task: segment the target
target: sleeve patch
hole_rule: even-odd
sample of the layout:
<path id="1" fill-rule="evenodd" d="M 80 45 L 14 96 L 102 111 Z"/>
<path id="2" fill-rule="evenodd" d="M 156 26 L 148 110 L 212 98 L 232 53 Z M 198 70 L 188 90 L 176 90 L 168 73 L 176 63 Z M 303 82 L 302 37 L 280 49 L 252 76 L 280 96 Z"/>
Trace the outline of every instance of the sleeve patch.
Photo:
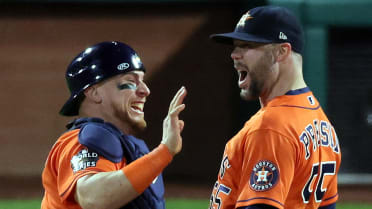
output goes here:
<path id="1" fill-rule="evenodd" d="M 84 149 L 72 157 L 71 162 L 71 166 L 73 170 L 74 173 L 79 172 L 77 171 L 83 170 L 89 167 L 96 167 L 97 162 L 99 158 L 98 157 L 98 153 L 90 151 L 88 149 Z"/>
<path id="2" fill-rule="evenodd" d="M 271 162 L 266 160 L 260 160 L 253 168 L 251 174 L 250 181 L 250 185 L 251 189 L 258 192 L 265 191 L 269 190 L 275 186 L 279 179 L 279 171 L 274 163 Z"/>

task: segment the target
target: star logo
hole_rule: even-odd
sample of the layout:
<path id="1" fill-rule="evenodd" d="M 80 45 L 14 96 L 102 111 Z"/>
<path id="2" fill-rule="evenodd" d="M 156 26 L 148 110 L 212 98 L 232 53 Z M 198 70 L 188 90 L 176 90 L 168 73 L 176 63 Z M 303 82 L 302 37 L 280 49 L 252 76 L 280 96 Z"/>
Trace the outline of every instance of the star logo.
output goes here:
<path id="1" fill-rule="evenodd" d="M 239 21 L 237 25 L 237 27 L 244 27 L 245 24 L 247 20 L 249 20 L 253 18 L 255 18 L 251 16 L 249 12 L 251 11 L 249 11 L 243 15 Z"/>
<path id="2" fill-rule="evenodd" d="M 257 177 L 257 182 L 266 182 L 268 181 L 268 177 L 274 173 L 271 172 L 264 169 L 266 168 L 262 167 L 261 171 L 259 171 L 255 174 Z"/>

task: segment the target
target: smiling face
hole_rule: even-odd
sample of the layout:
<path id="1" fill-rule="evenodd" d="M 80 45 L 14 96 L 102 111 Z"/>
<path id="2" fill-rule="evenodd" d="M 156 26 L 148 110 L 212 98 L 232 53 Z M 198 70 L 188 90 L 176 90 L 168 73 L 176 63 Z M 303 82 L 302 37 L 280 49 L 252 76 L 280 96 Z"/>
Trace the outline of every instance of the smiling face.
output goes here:
<path id="1" fill-rule="evenodd" d="M 265 44 L 253 42 L 249 42 L 234 40 L 234 49 L 230 56 L 234 62 L 234 67 L 238 73 L 239 77 L 238 84 L 241 90 L 240 96 L 245 100 L 250 100 L 257 99 L 265 94 L 267 95 L 275 81 L 275 75 L 274 70 L 275 59 L 273 53 L 273 45 L 269 44 Z"/>
<path id="2" fill-rule="evenodd" d="M 146 122 L 144 118 L 144 105 L 146 101 L 146 97 L 150 94 L 150 90 L 144 82 L 144 72 L 140 71 L 134 71 L 127 73 L 118 75 L 104 82 L 97 88 L 102 98 L 101 102 L 103 115 L 105 120 L 119 126 L 128 134 L 132 134 L 132 132 L 142 130 L 146 128 Z"/>

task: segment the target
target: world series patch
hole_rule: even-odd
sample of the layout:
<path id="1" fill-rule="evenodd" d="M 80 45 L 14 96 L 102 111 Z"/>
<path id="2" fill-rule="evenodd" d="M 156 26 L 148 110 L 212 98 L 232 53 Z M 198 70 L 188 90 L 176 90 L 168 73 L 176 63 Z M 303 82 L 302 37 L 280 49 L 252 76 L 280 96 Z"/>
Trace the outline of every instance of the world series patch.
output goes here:
<path id="1" fill-rule="evenodd" d="M 89 167 L 95 167 L 97 162 L 99 158 L 97 153 L 95 152 L 90 151 L 86 149 L 84 149 L 82 150 L 74 156 L 72 158 L 70 162 L 71 162 L 71 168 L 72 168 L 74 173 L 76 173 L 78 171 L 83 170 Z"/>
<path id="2" fill-rule="evenodd" d="M 260 192 L 261 191 L 265 191 L 270 189 L 275 186 L 279 178 L 279 171 L 277 167 L 274 163 L 271 162 L 266 160 L 262 160 L 257 163 L 253 168 L 250 179 L 250 186 L 252 190 Z"/>

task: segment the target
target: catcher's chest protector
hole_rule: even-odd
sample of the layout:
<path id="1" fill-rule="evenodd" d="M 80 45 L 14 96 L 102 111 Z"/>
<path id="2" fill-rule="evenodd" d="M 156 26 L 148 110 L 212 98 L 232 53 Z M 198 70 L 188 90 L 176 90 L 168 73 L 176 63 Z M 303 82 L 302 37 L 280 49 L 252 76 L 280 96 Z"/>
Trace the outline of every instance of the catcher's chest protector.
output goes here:
<path id="1" fill-rule="evenodd" d="M 83 145 L 95 151 L 99 154 L 112 162 L 116 163 L 126 159 L 127 165 L 146 154 L 149 153 L 149 149 L 143 140 L 138 139 L 133 136 L 123 134 L 123 133 L 110 123 L 107 123 L 98 118 L 79 118 L 71 123 L 68 127 L 70 130 L 75 129 L 80 129 L 79 136 L 79 142 Z M 146 190 L 138 197 L 120 209 L 165 209 L 164 192 L 164 185 L 161 173 Z"/>

